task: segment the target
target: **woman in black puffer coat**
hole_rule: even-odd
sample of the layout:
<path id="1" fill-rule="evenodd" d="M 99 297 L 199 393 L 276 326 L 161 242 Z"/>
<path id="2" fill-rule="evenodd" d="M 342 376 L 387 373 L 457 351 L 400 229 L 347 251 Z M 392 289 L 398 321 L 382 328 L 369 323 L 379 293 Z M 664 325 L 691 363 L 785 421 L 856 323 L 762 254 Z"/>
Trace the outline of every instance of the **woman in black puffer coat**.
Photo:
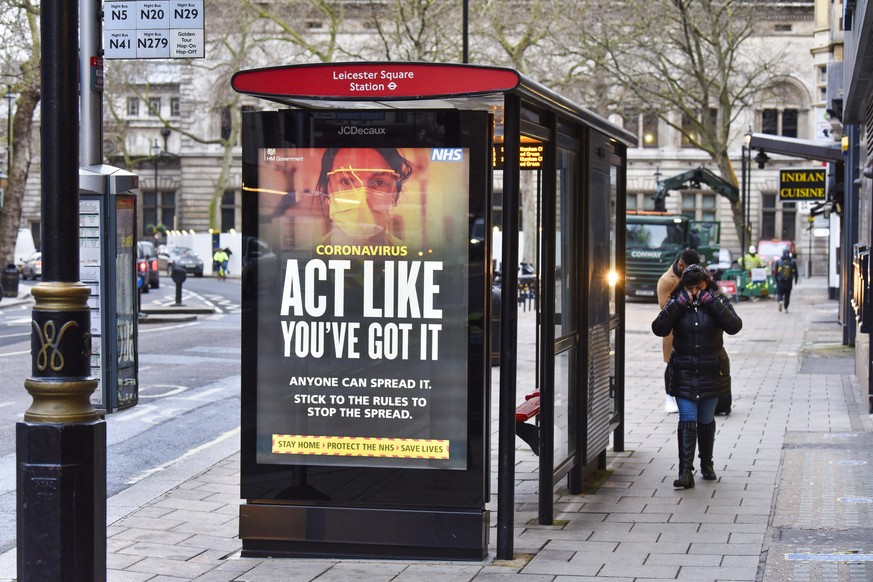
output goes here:
<path id="1" fill-rule="evenodd" d="M 719 398 L 730 394 L 731 383 L 729 360 L 723 345 L 723 332 L 733 335 L 741 330 L 742 322 L 727 299 L 711 279 L 707 270 L 699 265 L 692 265 L 684 270 L 679 284 L 666 305 L 652 324 L 653 333 L 662 337 L 673 332 L 673 348 L 670 364 L 672 372 L 669 393 L 676 397 L 680 416 L 678 426 L 679 476 L 673 487 L 694 488 L 693 465 L 695 446 L 699 438 L 701 473 L 705 480 L 716 480 L 712 458 L 715 430 L 714 412 Z"/>

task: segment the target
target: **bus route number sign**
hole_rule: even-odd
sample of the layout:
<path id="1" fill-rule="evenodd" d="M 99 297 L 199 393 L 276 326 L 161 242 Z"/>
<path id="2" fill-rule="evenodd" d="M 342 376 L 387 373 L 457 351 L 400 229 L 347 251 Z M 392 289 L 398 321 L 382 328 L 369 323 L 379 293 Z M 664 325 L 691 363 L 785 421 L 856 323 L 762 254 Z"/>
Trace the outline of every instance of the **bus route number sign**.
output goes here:
<path id="1" fill-rule="evenodd" d="M 103 38 L 104 58 L 113 59 L 199 58 L 205 57 L 203 16 L 204 0 L 137 0 L 108 2 L 104 3 L 104 17 Z"/>

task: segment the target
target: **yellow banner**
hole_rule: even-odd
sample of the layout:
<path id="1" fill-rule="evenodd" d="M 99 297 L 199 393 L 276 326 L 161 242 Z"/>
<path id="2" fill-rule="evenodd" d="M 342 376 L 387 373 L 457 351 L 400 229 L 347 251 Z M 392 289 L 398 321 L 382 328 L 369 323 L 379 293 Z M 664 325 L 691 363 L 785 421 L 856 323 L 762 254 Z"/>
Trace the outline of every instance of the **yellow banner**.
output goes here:
<path id="1" fill-rule="evenodd" d="M 326 455 L 337 456 L 380 457 L 443 459 L 449 459 L 449 441 L 432 439 L 408 439 L 298 435 L 284 435 L 274 434 L 272 438 L 272 453 L 279 454 Z"/>

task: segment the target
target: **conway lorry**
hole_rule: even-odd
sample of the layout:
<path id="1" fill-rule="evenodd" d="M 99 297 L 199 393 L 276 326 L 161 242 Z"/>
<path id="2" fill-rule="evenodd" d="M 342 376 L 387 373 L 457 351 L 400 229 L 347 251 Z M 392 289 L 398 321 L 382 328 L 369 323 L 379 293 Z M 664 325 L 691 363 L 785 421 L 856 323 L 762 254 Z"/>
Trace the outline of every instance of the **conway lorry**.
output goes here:
<path id="1" fill-rule="evenodd" d="M 686 248 L 695 248 L 701 256 L 701 263 L 707 265 L 718 261 L 720 237 L 720 223 L 716 221 L 697 221 L 685 215 L 667 213 L 665 200 L 671 190 L 701 189 L 703 183 L 708 185 L 712 190 L 734 202 L 739 198 L 738 189 L 707 169 L 700 167 L 658 182 L 654 197 L 654 211 L 628 212 L 626 216 L 626 252 L 625 295 L 632 297 L 657 298 L 657 281 Z"/>
<path id="2" fill-rule="evenodd" d="M 658 279 L 686 248 L 694 248 L 700 253 L 702 265 L 717 261 L 719 252 L 720 223 L 713 221 L 694 221 L 683 215 L 670 214 L 657 212 L 629 212 L 626 217 L 626 263 L 625 294 L 632 297 L 646 297 L 655 299 Z"/>

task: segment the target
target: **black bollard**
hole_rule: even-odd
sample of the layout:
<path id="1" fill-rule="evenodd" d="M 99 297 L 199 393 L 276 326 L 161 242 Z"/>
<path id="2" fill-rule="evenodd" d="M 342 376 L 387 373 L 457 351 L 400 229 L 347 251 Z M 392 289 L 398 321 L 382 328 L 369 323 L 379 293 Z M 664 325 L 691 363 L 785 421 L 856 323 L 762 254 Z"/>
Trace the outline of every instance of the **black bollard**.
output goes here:
<path id="1" fill-rule="evenodd" d="M 171 271 L 171 277 L 175 284 L 175 305 L 179 306 L 183 305 L 181 300 L 182 294 L 182 285 L 187 277 L 187 273 L 184 269 L 179 267 L 174 264 Z"/>

